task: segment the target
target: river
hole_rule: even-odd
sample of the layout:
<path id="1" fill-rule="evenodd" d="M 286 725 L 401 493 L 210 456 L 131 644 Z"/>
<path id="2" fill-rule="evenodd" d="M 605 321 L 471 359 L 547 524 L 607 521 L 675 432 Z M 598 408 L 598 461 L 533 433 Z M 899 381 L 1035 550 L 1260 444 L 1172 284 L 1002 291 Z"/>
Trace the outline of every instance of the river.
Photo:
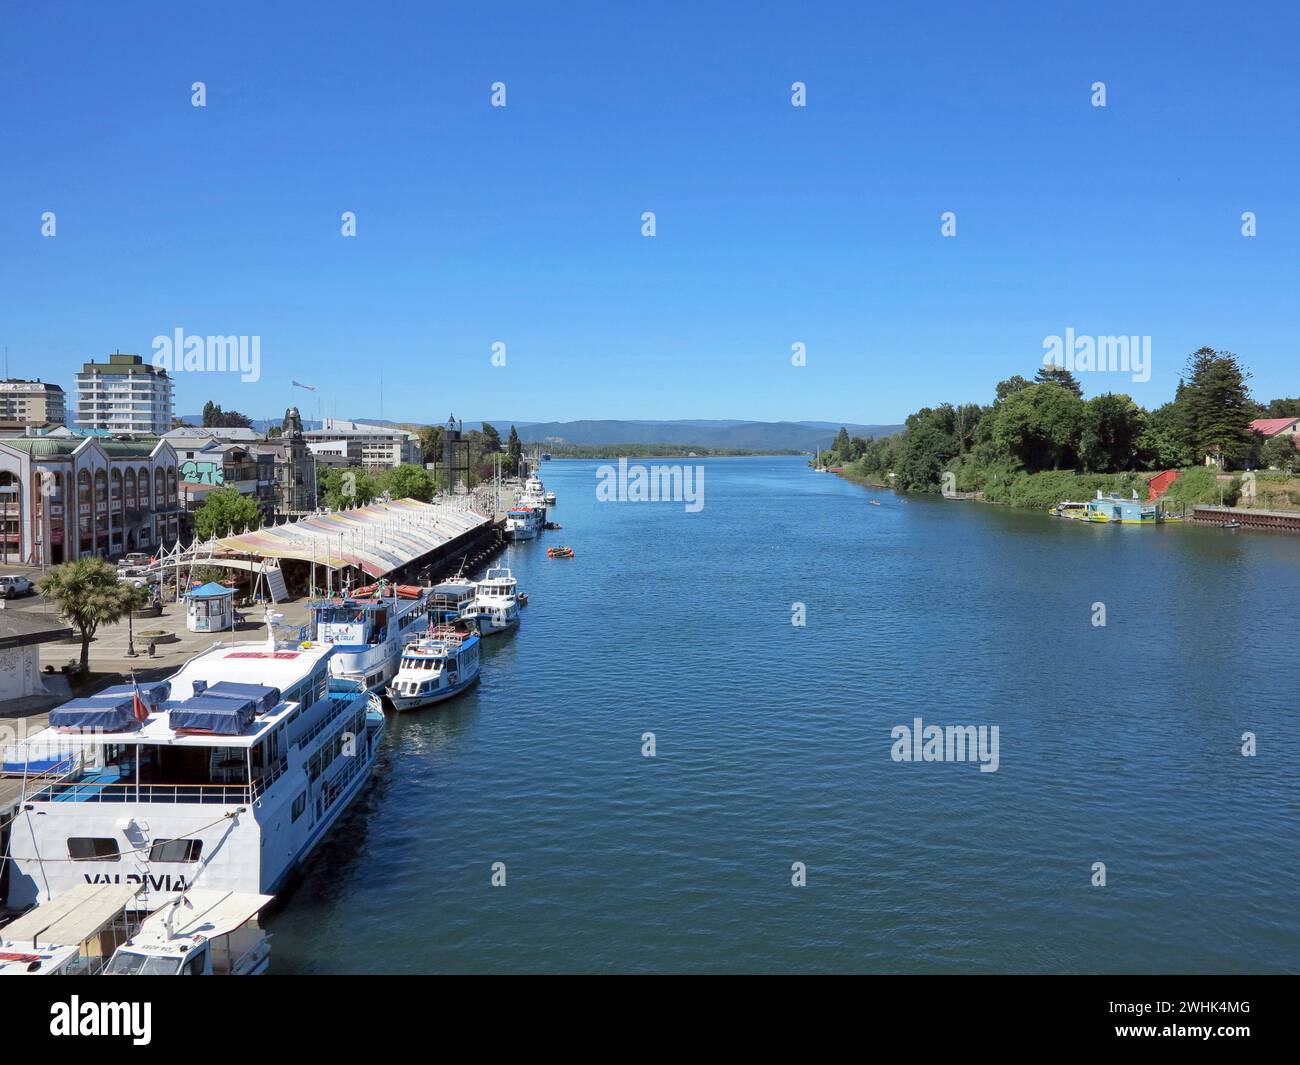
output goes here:
<path id="1" fill-rule="evenodd" d="M 567 972 L 1300 972 L 1300 816 L 1297 640 L 1300 537 L 1192 527 L 1098 527 L 977 503 L 897 496 L 810 472 L 801 458 L 705 458 L 704 507 L 693 514 L 680 503 L 598 502 L 596 462 L 555 460 L 541 467 L 563 529 L 509 549 L 506 559 L 532 600 L 516 633 L 488 638 L 481 684 L 443 707 L 392 716 L 374 780 L 270 919 L 274 973 Z M 926 724 L 998 726 L 998 764 L 893 760 L 894 728 Z M 548 560 L 553 544 L 574 546 L 576 559 Z M 491 886 L 496 862 L 505 863 L 505 886 Z M 803 863 L 807 886 L 793 887 L 794 863 Z M 1256 755 L 1242 755 L 1245 732 L 1255 734 Z M 643 734 L 654 733 L 655 757 L 643 756 Z"/>

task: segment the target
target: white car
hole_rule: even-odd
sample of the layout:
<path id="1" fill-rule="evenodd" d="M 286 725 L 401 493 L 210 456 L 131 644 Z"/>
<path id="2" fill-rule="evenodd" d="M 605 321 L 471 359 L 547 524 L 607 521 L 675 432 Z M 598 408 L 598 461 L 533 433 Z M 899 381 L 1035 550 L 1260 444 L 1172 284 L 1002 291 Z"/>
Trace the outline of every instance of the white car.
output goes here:
<path id="1" fill-rule="evenodd" d="M 27 577 L 20 575 L 0 575 L 0 593 L 4 599 L 11 599 L 32 594 L 34 590 L 33 584 Z"/>

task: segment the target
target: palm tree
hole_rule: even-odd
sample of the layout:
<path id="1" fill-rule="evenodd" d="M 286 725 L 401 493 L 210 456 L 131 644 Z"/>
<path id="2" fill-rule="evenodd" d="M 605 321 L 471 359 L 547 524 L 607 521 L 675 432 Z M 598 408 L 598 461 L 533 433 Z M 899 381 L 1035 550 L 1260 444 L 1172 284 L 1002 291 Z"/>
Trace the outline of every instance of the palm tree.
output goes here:
<path id="1" fill-rule="evenodd" d="M 89 557 L 62 564 L 49 571 L 37 584 L 41 594 L 57 605 L 62 616 L 77 629 L 81 640 L 80 670 L 84 675 L 88 670 L 88 658 L 90 642 L 101 624 L 117 622 L 138 606 L 140 597 L 131 585 L 120 580 L 114 567 L 99 558 Z"/>

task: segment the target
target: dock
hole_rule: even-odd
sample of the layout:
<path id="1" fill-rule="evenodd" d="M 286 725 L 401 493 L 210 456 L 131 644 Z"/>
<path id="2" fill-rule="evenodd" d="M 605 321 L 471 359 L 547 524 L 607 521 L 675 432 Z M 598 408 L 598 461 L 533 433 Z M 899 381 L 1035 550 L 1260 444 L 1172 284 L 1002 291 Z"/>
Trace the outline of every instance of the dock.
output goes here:
<path id="1" fill-rule="evenodd" d="M 1260 529 L 1296 533 L 1300 532 L 1300 512 L 1277 511 L 1207 505 L 1196 505 L 1193 510 L 1192 519 L 1196 524 L 1221 525 L 1231 521 L 1239 522 L 1242 528 Z"/>

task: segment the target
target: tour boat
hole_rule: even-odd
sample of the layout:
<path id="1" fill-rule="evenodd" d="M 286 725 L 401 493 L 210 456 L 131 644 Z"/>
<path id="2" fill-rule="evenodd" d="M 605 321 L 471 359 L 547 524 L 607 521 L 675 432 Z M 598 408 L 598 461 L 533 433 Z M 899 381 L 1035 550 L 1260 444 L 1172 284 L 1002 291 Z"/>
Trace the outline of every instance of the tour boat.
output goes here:
<path id="1" fill-rule="evenodd" d="M 331 645 L 278 638 L 274 618 L 268 610 L 266 641 L 218 644 L 189 660 L 168 680 L 70 701 L 52 710 L 43 747 L 73 752 L 74 763 L 26 778 L 10 843 L 9 906 L 21 909 L 54 898 L 78 884 L 139 884 L 132 908 L 154 910 L 175 893 L 196 887 L 256 894 L 275 893 L 327 835 L 370 778 L 385 725 L 382 705 L 360 683 L 330 676 Z"/>
<path id="2" fill-rule="evenodd" d="M 530 475 L 526 480 L 518 500 L 519 505 L 531 508 L 539 512 L 539 525 L 545 523 L 547 502 L 546 491 L 542 482 L 536 475 Z"/>
<path id="3" fill-rule="evenodd" d="M 556 493 L 552 490 L 546 490 L 544 498 L 545 502 L 548 506 L 556 504 Z"/>
<path id="4" fill-rule="evenodd" d="M 478 678 L 480 665 L 480 639 L 477 633 L 466 625 L 439 627 L 431 630 L 428 635 L 412 642 L 403 650 L 400 668 L 385 693 L 394 708 L 400 711 L 414 709 L 440 702 L 464 691 Z"/>
<path id="5" fill-rule="evenodd" d="M 534 508 L 518 505 L 508 510 L 504 530 L 504 534 L 507 539 L 517 541 L 528 540 L 536 537 L 540 526 L 537 513 Z"/>
<path id="6" fill-rule="evenodd" d="M 519 622 L 519 608 L 517 582 L 508 567 L 490 567 L 482 581 L 478 582 L 476 598 L 468 614 L 477 622 L 479 632 L 485 635 L 506 631 Z"/>
<path id="7" fill-rule="evenodd" d="M 379 582 L 356 591 L 346 596 L 315 600 L 309 606 L 309 619 L 306 634 L 310 642 L 333 645 L 335 653 L 330 663 L 331 674 L 336 677 L 359 682 L 368 690 L 380 690 L 395 673 L 403 644 L 427 627 L 427 588 L 419 585 L 401 585 Z"/>
<path id="8" fill-rule="evenodd" d="M 146 918 L 137 933 L 116 949 L 103 973 L 107 975 L 262 975 L 270 964 L 270 937 L 257 923 L 257 913 L 273 899 L 270 895 L 196 889 L 179 894 Z"/>

